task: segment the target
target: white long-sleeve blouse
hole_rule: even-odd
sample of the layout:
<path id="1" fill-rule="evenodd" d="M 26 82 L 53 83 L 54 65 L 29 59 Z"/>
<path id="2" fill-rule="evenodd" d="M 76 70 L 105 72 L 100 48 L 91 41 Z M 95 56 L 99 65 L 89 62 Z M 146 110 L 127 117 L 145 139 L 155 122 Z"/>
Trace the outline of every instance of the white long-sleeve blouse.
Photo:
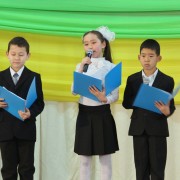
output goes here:
<path id="1" fill-rule="evenodd" d="M 103 57 L 101 58 L 91 58 L 91 64 L 89 64 L 87 72 L 83 72 L 83 74 L 85 74 L 89 76 L 94 77 L 98 79 L 102 80 L 104 87 L 104 80 L 107 73 L 116 65 L 104 59 L 106 58 Z M 98 106 L 104 104 L 109 104 L 114 102 L 118 100 L 119 96 L 119 88 L 117 88 L 111 92 L 106 98 L 107 98 L 107 103 L 106 103 L 95 101 L 91 99 L 87 98 L 83 96 L 80 96 L 79 101 L 79 103 L 84 105 L 91 106 Z M 80 67 L 80 62 L 76 67 L 76 71 L 78 72 Z M 71 90 L 74 95 L 76 95 L 77 94 L 73 93 L 73 83 L 71 89 Z"/>

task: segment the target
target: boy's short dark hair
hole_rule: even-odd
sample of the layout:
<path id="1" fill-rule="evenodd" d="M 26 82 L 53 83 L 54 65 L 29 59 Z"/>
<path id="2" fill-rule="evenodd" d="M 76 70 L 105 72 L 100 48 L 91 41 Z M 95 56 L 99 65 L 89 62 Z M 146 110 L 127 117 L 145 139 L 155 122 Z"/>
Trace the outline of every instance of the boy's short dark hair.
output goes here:
<path id="1" fill-rule="evenodd" d="M 141 54 L 141 50 L 144 48 L 147 48 L 155 51 L 158 56 L 160 55 L 160 46 L 158 42 L 156 40 L 152 39 L 148 39 L 146 40 L 141 44 L 140 48 L 140 52 Z"/>
<path id="2" fill-rule="evenodd" d="M 19 47 L 25 47 L 27 54 L 29 54 L 29 48 L 30 50 L 29 44 L 25 38 L 21 37 L 14 37 L 13 40 L 12 38 L 8 44 L 8 48 L 7 52 L 9 52 L 11 44 L 12 45 L 17 45 Z"/>

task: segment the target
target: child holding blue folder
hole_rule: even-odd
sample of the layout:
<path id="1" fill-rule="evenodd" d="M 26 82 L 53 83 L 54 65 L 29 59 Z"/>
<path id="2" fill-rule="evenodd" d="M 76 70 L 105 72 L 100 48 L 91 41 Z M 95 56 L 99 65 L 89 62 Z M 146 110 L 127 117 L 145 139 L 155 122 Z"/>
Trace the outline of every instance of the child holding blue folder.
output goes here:
<path id="1" fill-rule="evenodd" d="M 4 180 L 17 180 L 18 173 L 21 180 L 33 180 L 33 175 L 35 171 L 34 162 L 34 150 L 36 138 L 36 123 L 35 125 L 36 117 L 43 111 L 44 105 L 41 78 L 39 74 L 30 70 L 25 66 L 25 62 L 29 59 L 30 54 L 29 49 L 29 43 L 22 37 L 15 37 L 8 43 L 7 56 L 10 63 L 10 67 L 0 72 L 0 86 L 4 87 L 15 94 L 24 99 L 26 99 L 30 86 L 35 76 L 36 79 L 36 84 L 37 98 L 29 108 L 24 111 L 19 111 L 19 114 L 23 121 L 14 116 L 4 109 L 9 106 L 16 106 L 16 104 L 7 104 L 5 99 L 0 96 L 0 145 L 2 161 L 2 167 L 1 172 Z M 16 76 L 15 78 L 14 73 Z"/>
<path id="2" fill-rule="evenodd" d="M 119 88 L 117 88 L 110 93 L 109 95 L 105 96 L 105 89 L 101 92 L 95 86 L 89 87 L 89 91 L 99 99 L 99 102 L 86 97 L 80 95 L 79 104 L 79 110 L 76 124 L 76 128 L 75 143 L 74 152 L 80 155 L 80 180 L 91 180 L 91 161 L 93 155 L 99 155 L 99 158 L 101 166 L 101 179 L 111 180 L 112 173 L 111 154 L 119 150 L 115 122 L 110 109 L 110 104 L 118 100 L 119 94 Z M 115 66 L 112 62 L 110 47 L 109 41 L 113 41 L 115 34 L 106 27 L 100 27 L 100 28 L 86 32 L 83 36 L 83 44 L 85 52 L 90 52 L 92 52 L 91 56 L 87 53 L 87 57 L 83 58 L 81 63 L 77 65 L 76 71 L 83 73 L 89 76 L 97 78 L 103 81 L 107 73 Z"/>
<path id="3" fill-rule="evenodd" d="M 128 77 L 126 86 L 122 105 L 127 109 L 133 109 L 131 117 L 131 121 L 129 129 L 129 135 L 133 136 L 134 158 L 135 165 L 136 171 L 136 180 L 164 180 L 167 151 L 167 143 L 166 139 L 169 135 L 167 119 L 175 111 L 174 98 L 168 104 L 164 104 L 158 101 L 154 102 L 156 107 L 160 110 L 161 114 L 133 106 L 134 100 L 142 83 L 144 83 L 170 93 L 172 93 L 174 86 L 174 82 L 173 78 L 167 75 L 160 71 L 157 67 L 157 63 L 161 61 L 160 50 L 160 45 L 156 40 L 152 39 L 147 39 L 141 44 L 140 49 L 140 54 L 138 57 L 143 69 L 139 72 L 133 74 Z M 145 102 L 147 97 L 143 97 L 142 101 Z M 151 96 L 151 94 L 148 95 Z"/>

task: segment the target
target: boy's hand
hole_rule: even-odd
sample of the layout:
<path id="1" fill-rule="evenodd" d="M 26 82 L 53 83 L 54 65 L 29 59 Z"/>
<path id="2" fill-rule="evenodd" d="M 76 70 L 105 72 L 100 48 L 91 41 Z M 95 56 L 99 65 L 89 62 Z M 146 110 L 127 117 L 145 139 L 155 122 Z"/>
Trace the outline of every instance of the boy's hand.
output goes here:
<path id="1" fill-rule="evenodd" d="M 106 103 L 107 101 L 107 99 L 105 95 L 105 90 L 104 88 L 102 92 L 98 90 L 95 86 L 90 86 L 89 89 L 90 92 L 98 98 L 100 102 Z"/>
<path id="2" fill-rule="evenodd" d="M 2 98 L 0 98 L 0 108 L 3 108 L 7 107 L 7 103 L 3 101 L 5 100 Z"/>
<path id="3" fill-rule="evenodd" d="M 156 101 L 155 104 L 156 107 L 166 116 L 170 115 L 170 110 L 169 106 L 170 102 L 168 104 L 164 104 L 164 103 L 160 101 Z"/>
<path id="4" fill-rule="evenodd" d="M 25 112 L 21 111 L 18 111 L 18 112 L 20 116 L 23 120 L 30 118 L 31 115 L 29 109 L 26 108 Z"/>

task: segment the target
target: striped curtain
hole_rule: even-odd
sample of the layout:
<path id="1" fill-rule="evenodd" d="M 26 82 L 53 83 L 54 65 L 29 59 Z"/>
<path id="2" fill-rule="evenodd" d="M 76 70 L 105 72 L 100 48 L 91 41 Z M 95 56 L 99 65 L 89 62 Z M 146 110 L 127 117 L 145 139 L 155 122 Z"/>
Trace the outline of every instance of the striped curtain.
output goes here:
<path id="1" fill-rule="evenodd" d="M 30 0 L 25 1 L 19 0 L 0 1 L 0 71 L 10 66 L 6 56 L 7 45 L 10 39 L 16 36 L 23 36 L 29 41 L 30 45 L 31 59 L 25 64 L 31 69 L 41 73 L 43 84 L 43 89 L 46 100 L 55 101 L 63 101 L 70 102 L 77 101 L 77 97 L 71 95 L 71 84 L 73 80 L 73 74 L 76 64 L 80 62 L 84 55 L 82 43 L 82 36 L 85 32 L 96 28 L 103 25 L 116 33 L 116 40 L 111 43 L 112 54 L 115 64 L 122 62 L 123 67 L 122 78 L 122 84 L 120 88 L 120 97 L 119 102 L 121 102 L 126 82 L 127 76 L 142 69 L 138 60 L 139 48 L 140 44 L 147 38 L 153 38 L 159 41 L 161 48 L 162 61 L 158 63 L 158 69 L 172 76 L 175 80 L 176 87 L 180 81 L 180 1 L 178 0 L 165 0 L 149 1 L 137 0 L 133 1 L 129 0 L 124 1 L 122 0 L 98 0 L 100 1 L 93 0 L 84 2 L 80 0 L 68 0 L 64 1 L 60 0 L 38 0 L 40 1 Z M 180 104 L 180 94 L 175 97 L 176 104 Z"/>

